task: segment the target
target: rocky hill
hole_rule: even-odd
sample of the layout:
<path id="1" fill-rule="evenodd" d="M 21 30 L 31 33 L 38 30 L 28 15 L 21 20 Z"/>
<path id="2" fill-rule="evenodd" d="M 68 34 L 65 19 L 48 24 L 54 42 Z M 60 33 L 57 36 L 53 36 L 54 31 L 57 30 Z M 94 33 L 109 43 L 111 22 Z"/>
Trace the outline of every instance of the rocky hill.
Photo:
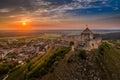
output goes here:
<path id="1" fill-rule="evenodd" d="M 78 51 L 74 53 L 75 52 L 70 52 L 66 55 L 64 59 L 59 62 L 59 64 L 58 64 L 53 72 L 50 72 L 41 79 L 44 80 L 120 80 L 120 75 L 119 77 L 120 73 L 120 52 L 115 48 L 109 44 L 108 43 L 104 43 L 100 46 L 99 50 L 94 50 L 90 52 L 86 52 L 82 50 Z"/>

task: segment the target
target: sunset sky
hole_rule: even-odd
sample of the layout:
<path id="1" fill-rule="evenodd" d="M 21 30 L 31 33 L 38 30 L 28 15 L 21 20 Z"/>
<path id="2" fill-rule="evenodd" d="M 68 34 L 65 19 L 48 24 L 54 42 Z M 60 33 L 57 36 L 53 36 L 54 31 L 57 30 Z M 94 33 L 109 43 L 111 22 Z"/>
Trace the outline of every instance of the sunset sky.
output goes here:
<path id="1" fill-rule="evenodd" d="M 23 30 L 30 30 L 28 29 L 36 30 L 40 30 L 57 29 L 81 29 L 87 27 L 84 25 L 88 25 L 90 28 L 97 29 L 120 29 L 120 0 L 0 0 L 0 30 L 16 30 L 20 29 Z"/>

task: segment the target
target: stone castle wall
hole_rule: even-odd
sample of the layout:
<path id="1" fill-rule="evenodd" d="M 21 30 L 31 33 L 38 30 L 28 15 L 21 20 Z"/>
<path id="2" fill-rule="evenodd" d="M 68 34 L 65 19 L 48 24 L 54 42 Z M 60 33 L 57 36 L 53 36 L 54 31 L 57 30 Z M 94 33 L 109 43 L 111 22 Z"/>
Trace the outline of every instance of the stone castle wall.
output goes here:
<path id="1" fill-rule="evenodd" d="M 85 47 L 82 48 L 89 51 L 93 49 L 98 49 L 98 47 L 99 47 L 101 43 L 101 39 L 96 39 L 98 40 L 93 40 L 86 42 Z"/>

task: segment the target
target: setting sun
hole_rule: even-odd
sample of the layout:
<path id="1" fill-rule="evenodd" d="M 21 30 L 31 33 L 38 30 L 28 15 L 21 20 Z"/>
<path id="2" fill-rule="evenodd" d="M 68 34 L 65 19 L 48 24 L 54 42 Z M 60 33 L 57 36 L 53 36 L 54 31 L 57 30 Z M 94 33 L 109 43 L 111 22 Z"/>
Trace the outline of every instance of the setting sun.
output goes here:
<path id="1" fill-rule="evenodd" d="M 30 19 L 22 19 L 19 23 L 18 31 L 19 30 L 31 30 L 32 28 L 31 29 L 31 24 Z"/>
<path id="2" fill-rule="evenodd" d="M 28 24 L 27 23 L 26 21 L 22 21 L 22 25 L 24 26 Z"/>

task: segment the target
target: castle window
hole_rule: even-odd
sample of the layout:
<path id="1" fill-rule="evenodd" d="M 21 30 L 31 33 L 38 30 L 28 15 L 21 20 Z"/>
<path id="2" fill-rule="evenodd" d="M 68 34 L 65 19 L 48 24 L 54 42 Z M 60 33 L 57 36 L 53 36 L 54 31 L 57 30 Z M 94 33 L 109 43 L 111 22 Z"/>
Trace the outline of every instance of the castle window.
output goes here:
<path id="1" fill-rule="evenodd" d="M 92 43 L 93 48 L 94 47 L 94 43 Z"/>

